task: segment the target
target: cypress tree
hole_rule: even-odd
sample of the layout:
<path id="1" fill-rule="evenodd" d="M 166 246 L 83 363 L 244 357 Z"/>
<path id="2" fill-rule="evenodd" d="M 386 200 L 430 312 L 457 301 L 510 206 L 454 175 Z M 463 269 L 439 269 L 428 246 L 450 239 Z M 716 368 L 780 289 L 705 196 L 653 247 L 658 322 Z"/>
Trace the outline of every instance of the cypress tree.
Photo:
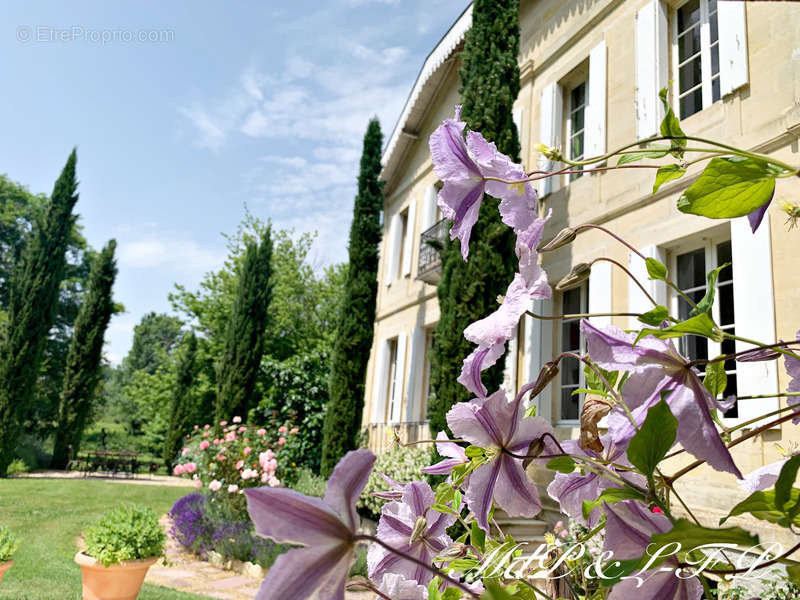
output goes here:
<path id="1" fill-rule="evenodd" d="M 445 415 L 453 404 L 471 399 L 471 394 L 455 380 L 460 373 L 463 361 L 475 347 L 463 337 L 463 331 L 470 323 L 485 317 L 497 308 L 497 296 L 504 293 L 513 276 L 516 266 L 513 231 L 501 223 L 496 200 L 487 196 L 483 200 L 478 219 L 471 236 L 469 262 L 464 262 L 461 257 L 459 241 L 445 243 L 442 252 L 442 276 L 437 290 L 440 312 L 432 354 L 431 382 L 436 396 L 430 400 L 428 413 L 432 431 L 447 429 Z M 461 84 L 462 116 L 468 128 L 481 132 L 487 140 L 495 142 L 499 150 L 518 162 L 520 150 L 518 134 L 513 121 L 512 107 L 520 89 L 518 60 L 519 46 L 519 0 L 475 0 L 473 7 L 473 23 L 466 35 L 460 71 Z M 483 373 L 483 381 L 490 393 L 502 384 L 503 359 Z"/>
<path id="2" fill-rule="evenodd" d="M 5 476 L 13 455 L 20 428 L 20 415 L 31 403 L 48 333 L 54 321 L 60 284 L 64 276 L 66 261 L 65 255 L 75 220 L 72 211 L 78 198 L 75 174 L 77 153 L 73 149 L 56 183 L 44 219 L 28 243 L 13 273 L 10 292 L 7 330 L 0 355 L 0 476 Z"/>
<path id="3" fill-rule="evenodd" d="M 376 310 L 378 247 L 381 238 L 380 217 L 383 202 L 382 183 L 379 179 L 381 168 L 382 133 L 377 119 L 371 119 L 364 137 L 358 185 L 349 240 L 349 264 L 346 278 L 341 319 L 338 324 L 332 357 L 329 384 L 329 399 L 324 426 L 321 471 L 327 477 L 344 454 L 357 447 L 362 417 L 366 371 L 373 338 L 373 324 Z"/>
<path id="4" fill-rule="evenodd" d="M 195 412 L 192 403 L 192 385 L 194 380 L 195 364 L 197 349 L 197 339 L 192 331 L 184 337 L 184 350 L 178 358 L 175 385 L 173 394 L 169 427 L 165 442 L 164 454 L 163 456 L 168 472 L 172 471 L 173 462 L 181 448 L 183 435 L 188 431 L 191 424 L 190 420 Z"/>
<path id="5" fill-rule="evenodd" d="M 90 272 L 87 292 L 78 312 L 68 352 L 58 415 L 58 428 L 56 432 L 51 468 L 66 469 L 70 453 L 77 453 L 101 373 L 101 364 L 104 335 L 114 310 L 112 290 L 117 272 L 114 256 L 116 241 L 112 239 L 95 259 Z"/>
<path id="6" fill-rule="evenodd" d="M 237 287 L 237 291 L 230 317 L 226 326 L 223 351 L 218 365 L 216 417 L 217 421 L 229 419 L 236 415 L 246 419 L 248 410 L 256 405 L 255 386 L 265 343 L 268 309 L 272 294 L 272 245 L 269 227 L 259 242 L 251 241 L 247 243 Z"/>

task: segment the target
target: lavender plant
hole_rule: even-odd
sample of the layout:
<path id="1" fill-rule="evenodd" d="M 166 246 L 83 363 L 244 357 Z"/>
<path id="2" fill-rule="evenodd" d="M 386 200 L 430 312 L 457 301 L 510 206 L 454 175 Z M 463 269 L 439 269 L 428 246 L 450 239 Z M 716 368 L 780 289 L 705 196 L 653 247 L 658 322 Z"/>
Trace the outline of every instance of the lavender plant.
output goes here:
<path id="1" fill-rule="evenodd" d="M 567 597 L 584 600 L 645 598 L 657 600 L 695 600 L 713 597 L 709 579 L 763 573 L 778 562 L 786 564 L 789 579 L 800 582 L 800 565 L 787 559 L 800 545 L 784 551 L 759 550 L 759 537 L 739 527 L 723 526 L 728 517 L 745 514 L 795 532 L 800 525 L 800 488 L 795 487 L 800 455 L 743 476 L 729 449 L 785 421 L 800 423 L 800 341 L 746 340 L 717 326 L 711 312 L 717 271 L 711 271 L 707 295 L 696 302 L 675 285 L 665 264 L 639 254 L 651 279 L 664 281 L 691 305 L 690 317 L 681 320 L 653 300 L 653 309 L 637 315 L 641 328 L 627 332 L 613 326 L 598 327 L 579 314 L 554 318 L 581 318 L 588 352 L 564 352 L 542 366 L 539 376 L 509 399 L 505 390 L 487 390 L 480 374 L 501 358 L 522 317 L 533 301 L 553 295 L 538 255 L 569 244 L 587 229 L 599 229 L 636 252 L 622 237 L 592 223 L 566 229 L 545 243 L 541 238 L 550 214 L 541 214 L 533 182 L 546 177 L 613 169 L 654 168 L 654 193 L 663 183 L 682 177 L 693 163 L 706 163 L 703 171 L 677 200 L 680 212 L 718 219 L 747 216 L 754 233 L 773 198 L 778 181 L 798 176 L 800 170 L 779 160 L 706 139 L 685 135 L 662 91 L 665 113 L 660 135 L 582 161 L 570 161 L 556 148 L 539 147 L 550 160 L 567 165 L 559 170 L 527 172 L 460 120 L 459 109 L 430 136 L 430 147 L 436 173 L 443 183 L 438 204 L 452 222 L 451 237 L 460 239 L 463 259 L 469 258 L 469 238 L 485 193 L 499 199 L 499 216 L 515 232 L 518 269 L 495 313 L 467 327 L 463 335 L 476 346 L 456 376 L 475 398 L 452 407 L 446 418 L 454 440 L 440 432 L 435 441 L 443 460 L 425 470 L 449 477 L 434 490 L 422 482 L 391 482 L 375 536 L 361 532 L 354 506 L 370 475 L 375 458 L 367 449 L 351 452 L 337 464 L 322 500 L 284 489 L 265 487 L 245 490 L 249 511 L 259 533 L 276 541 L 304 546 L 280 557 L 265 579 L 259 598 L 343 599 L 345 589 L 362 587 L 387 600 L 486 598 L 498 600 Z M 723 397 L 725 360 L 783 360 L 791 380 L 786 407 L 721 431 L 719 417 L 730 405 Z M 498 507 L 513 517 L 534 517 L 542 509 L 537 489 L 526 473 L 531 461 L 557 472 L 548 492 L 564 513 L 587 527 L 569 548 L 525 549 L 500 530 L 492 516 Z M 540 394 L 566 361 L 577 361 L 586 371 L 592 398 L 582 407 L 580 440 L 560 443 L 549 422 L 525 409 L 525 400 Z M 718 527 L 703 526 L 675 489 L 675 482 L 703 464 L 740 481 L 750 497 L 732 507 Z M 690 360 L 678 351 L 673 341 L 689 334 L 719 342 L 732 338 L 753 348 L 704 360 Z M 368 544 L 368 580 L 348 582 L 347 573 L 357 545 Z M 554 287 L 562 291 L 587 280 L 593 264 L 580 264 Z M 684 453 L 695 459 L 672 473 L 663 460 Z M 580 568 L 565 591 L 554 592 L 548 584 Z M 466 532 L 454 540 L 447 535 L 446 526 L 459 521 Z M 667 160 L 660 164 L 634 164 L 645 159 Z M 605 416 L 608 430 L 601 435 L 598 422 Z M 793 207 L 785 205 L 790 218 L 796 217 Z"/>

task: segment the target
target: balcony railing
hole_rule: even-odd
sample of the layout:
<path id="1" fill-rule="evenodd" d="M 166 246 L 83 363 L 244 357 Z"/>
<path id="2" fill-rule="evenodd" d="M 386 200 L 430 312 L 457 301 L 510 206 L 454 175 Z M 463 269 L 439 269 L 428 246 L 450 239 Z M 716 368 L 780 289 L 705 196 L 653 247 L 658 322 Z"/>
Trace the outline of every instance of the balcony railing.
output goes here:
<path id="1" fill-rule="evenodd" d="M 448 228 L 448 223 L 447 219 L 442 219 L 425 231 L 420 234 L 420 246 L 417 275 L 417 279 L 424 281 L 431 284 L 438 284 L 441 276 L 441 263 L 440 250 L 446 239 Z"/>

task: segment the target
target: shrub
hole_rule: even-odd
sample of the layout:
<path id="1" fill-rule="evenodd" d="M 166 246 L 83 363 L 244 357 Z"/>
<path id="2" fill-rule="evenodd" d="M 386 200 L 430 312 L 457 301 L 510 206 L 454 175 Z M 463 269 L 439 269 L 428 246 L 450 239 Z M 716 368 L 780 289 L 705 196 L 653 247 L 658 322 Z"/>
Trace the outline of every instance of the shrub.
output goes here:
<path id="1" fill-rule="evenodd" d="M 424 478 L 422 468 L 430 464 L 430 452 L 426 449 L 412 446 L 406 447 L 398 446 L 378 455 L 373 470 L 358 502 L 358 507 L 366 511 L 372 518 L 377 519 L 386 500 L 372 496 L 373 492 L 388 490 L 389 486 L 381 476 L 383 474 L 398 482 L 403 483 Z"/>
<path id="2" fill-rule="evenodd" d="M 278 555 L 287 549 L 283 546 L 261 537 L 256 534 L 250 521 L 240 519 L 230 513 L 226 504 L 207 497 L 200 493 L 193 493 L 178 500 L 173 506 L 169 514 L 172 521 L 170 535 L 179 543 L 194 553 L 201 555 L 212 550 L 218 553 L 226 560 L 249 561 L 266 568 L 272 565 Z"/>
<path id="3" fill-rule="evenodd" d="M 327 484 L 326 480 L 316 475 L 307 469 L 300 469 L 295 482 L 290 485 L 291 488 L 305 495 L 312 496 L 320 498 L 324 496 L 326 490 Z"/>
<path id="4" fill-rule="evenodd" d="M 86 545 L 85 553 L 107 566 L 125 561 L 144 559 L 163 555 L 166 536 L 158 522 L 158 517 L 150 508 L 139 505 L 127 504 L 115 508 L 107 512 L 87 529 L 85 537 Z"/>
<path id="5" fill-rule="evenodd" d="M 0 563 L 5 562 L 11 559 L 20 545 L 20 540 L 5 526 L 0 526 Z"/>
<path id="6" fill-rule="evenodd" d="M 7 471 L 9 475 L 13 475 L 21 473 L 25 473 L 30 471 L 29 467 L 24 460 L 17 458 L 10 463 Z"/>

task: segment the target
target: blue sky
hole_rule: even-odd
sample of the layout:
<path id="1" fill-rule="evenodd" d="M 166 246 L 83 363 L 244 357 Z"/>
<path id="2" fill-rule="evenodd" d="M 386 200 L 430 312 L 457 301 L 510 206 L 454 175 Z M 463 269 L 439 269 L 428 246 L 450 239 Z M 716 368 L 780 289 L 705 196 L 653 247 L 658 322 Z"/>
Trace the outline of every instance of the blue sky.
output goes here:
<path id="1" fill-rule="evenodd" d="M 49 192 L 71 148 L 77 145 L 80 200 L 77 207 L 89 244 L 98 249 L 112 236 L 118 240 L 119 273 L 114 296 L 128 311 L 114 318 L 107 334 L 106 356 L 117 363 L 129 350 L 133 326 L 150 310 L 169 311 L 167 296 L 176 282 L 194 289 L 206 271 L 219 267 L 226 253 L 222 232 L 233 232 L 247 205 L 254 214 L 282 228 L 320 232 L 313 259 L 315 266 L 344 260 L 362 137 L 369 117 L 376 113 L 388 138 L 424 58 L 464 8 L 468 0 L 264 0 L 260 2 L 163 1 L 111 2 L 17 2 L 0 4 L 0 79 L 3 83 L 0 106 L 0 172 L 38 192 Z"/>

